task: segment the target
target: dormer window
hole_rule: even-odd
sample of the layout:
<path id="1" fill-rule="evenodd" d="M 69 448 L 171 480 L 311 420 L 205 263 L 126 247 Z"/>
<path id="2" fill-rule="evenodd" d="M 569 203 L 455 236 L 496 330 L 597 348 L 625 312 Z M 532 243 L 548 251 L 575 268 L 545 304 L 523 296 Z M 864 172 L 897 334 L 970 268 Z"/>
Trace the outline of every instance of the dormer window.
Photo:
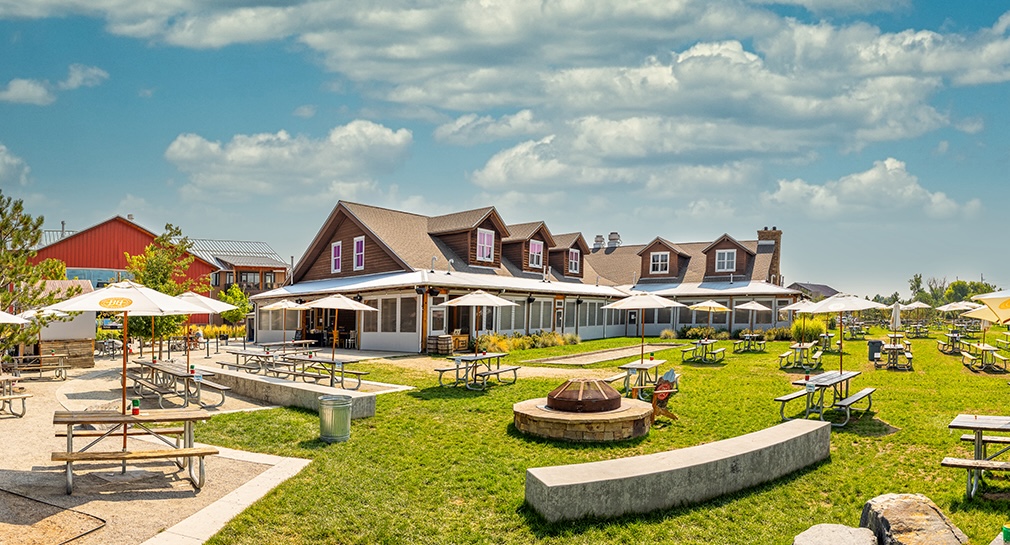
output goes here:
<path id="1" fill-rule="evenodd" d="M 579 273 L 580 267 L 580 258 L 581 252 L 577 249 L 569 249 L 568 256 L 568 269 L 569 273 Z"/>
<path id="2" fill-rule="evenodd" d="M 342 242 L 338 241 L 331 244 L 331 273 L 341 273 Z"/>
<path id="3" fill-rule="evenodd" d="M 652 252 L 650 255 L 650 274 L 669 274 L 670 258 L 670 252 Z"/>
<path id="4" fill-rule="evenodd" d="M 731 250 L 716 250 L 716 261 L 715 272 L 734 272 L 736 269 L 736 249 Z"/>
<path id="5" fill-rule="evenodd" d="M 476 258 L 478 261 L 489 262 L 494 262 L 494 251 L 495 235 L 494 231 L 477 228 L 477 254 Z"/>
<path id="6" fill-rule="evenodd" d="M 530 240 L 529 259 L 529 265 L 531 268 L 540 269 L 543 265 L 543 254 L 544 242 L 536 240 Z"/>

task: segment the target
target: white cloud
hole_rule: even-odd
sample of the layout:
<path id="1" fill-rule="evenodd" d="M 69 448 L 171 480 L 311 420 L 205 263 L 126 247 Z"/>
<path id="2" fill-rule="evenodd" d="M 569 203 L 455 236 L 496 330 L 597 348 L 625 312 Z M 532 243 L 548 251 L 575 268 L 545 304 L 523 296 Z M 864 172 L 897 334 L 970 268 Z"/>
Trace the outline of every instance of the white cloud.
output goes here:
<path id="1" fill-rule="evenodd" d="M 434 134 L 438 141 L 461 145 L 467 145 L 517 137 L 541 134 L 545 132 L 548 128 L 546 123 L 536 120 L 532 111 L 526 109 L 520 111 L 513 115 L 506 115 L 496 120 L 490 116 L 479 116 L 475 114 L 464 115 L 449 123 L 444 124 L 436 128 Z"/>
<path id="2" fill-rule="evenodd" d="M 949 141 L 945 140 L 941 140 L 938 144 L 935 150 L 936 154 L 942 155 L 946 154 L 949 150 Z"/>
<path id="3" fill-rule="evenodd" d="M 83 87 L 94 87 L 100 84 L 110 76 L 107 72 L 97 67 L 74 64 L 69 67 L 68 75 L 66 79 L 59 83 L 58 87 L 63 90 L 71 90 Z"/>
<path id="4" fill-rule="evenodd" d="M 960 121 L 955 124 L 955 128 L 960 131 L 969 134 L 976 134 L 984 130 L 984 121 L 980 118 L 968 118 Z"/>
<path id="5" fill-rule="evenodd" d="M 0 187 L 25 186 L 29 184 L 30 180 L 31 169 L 24 160 L 13 153 L 4 145 L 0 143 Z"/>
<path id="6" fill-rule="evenodd" d="M 258 195 L 288 195 L 299 193 L 314 195 L 316 191 L 339 191 L 343 184 L 368 183 L 373 176 L 389 171 L 403 161 L 412 143 L 412 133 L 405 129 L 393 130 L 371 122 L 358 120 L 332 129 L 326 138 L 316 139 L 301 135 L 293 136 L 284 131 L 235 136 L 227 143 L 209 141 L 196 134 L 180 134 L 165 151 L 165 158 L 189 176 L 189 183 L 182 188 L 183 195 L 193 199 L 202 198 L 209 194 L 246 198 Z"/>
<path id="7" fill-rule="evenodd" d="M 55 102 L 55 95 L 51 93 L 45 84 L 39 81 L 23 79 L 14 79 L 7 83 L 6 89 L 0 90 L 0 101 L 44 106 Z"/>
<path id="8" fill-rule="evenodd" d="M 917 177 L 907 171 L 905 163 L 892 158 L 874 162 L 873 167 L 867 171 L 851 174 L 822 185 L 812 184 L 800 179 L 792 180 L 780 180 L 776 192 L 762 194 L 762 201 L 769 206 L 784 206 L 791 210 L 802 211 L 812 218 L 836 218 L 852 216 L 863 218 L 874 215 L 889 217 L 902 212 L 924 213 L 929 217 L 937 219 L 948 219 L 976 213 L 982 206 L 976 198 L 960 204 L 941 191 L 931 192 L 919 184 Z"/>
<path id="9" fill-rule="evenodd" d="M 527 141 L 497 153 L 489 159 L 483 168 L 472 173 L 471 181 L 481 187 L 487 189 L 514 186 L 540 186 L 597 185 L 607 183 L 625 183 L 634 180 L 633 169 L 601 167 L 568 163 L 557 156 L 553 135 L 537 141 Z"/>
<path id="10" fill-rule="evenodd" d="M 315 105 L 303 105 L 296 108 L 293 112 L 294 116 L 306 119 L 312 118 L 316 115 L 317 109 Z"/>

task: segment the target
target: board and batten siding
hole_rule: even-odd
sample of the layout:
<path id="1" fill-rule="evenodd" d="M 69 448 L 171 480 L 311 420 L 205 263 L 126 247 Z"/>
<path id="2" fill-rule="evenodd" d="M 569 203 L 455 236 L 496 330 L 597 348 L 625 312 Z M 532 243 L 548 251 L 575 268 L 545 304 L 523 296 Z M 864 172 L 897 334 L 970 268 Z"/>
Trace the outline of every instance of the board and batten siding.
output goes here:
<path id="1" fill-rule="evenodd" d="M 398 271 L 403 270 L 376 241 L 351 221 L 344 219 L 338 223 L 333 235 L 325 245 L 305 275 L 300 281 L 306 281 Z M 353 267 L 354 247 L 354 237 L 365 236 L 365 265 L 364 270 L 355 271 Z M 342 265 L 340 273 L 331 273 L 330 252 L 332 244 L 337 241 L 342 241 Z"/>
<path id="2" fill-rule="evenodd" d="M 743 275 L 748 270 L 749 262 L 752 258 L 746 249 L 730 240 L 723 240 L 711 248 L 710 248 L 706 256 L 706 269 L 705 276 L 730 275 L 728 274 Z M 718 250 L 733 250 L 736 249 L 736 267 L 734 271 L 716 271 L 716 256 Z"/>
<path id="3" fill-rule="evenodd" d="M 657 241 L 641 252 L 641 269 L 638 278 L 647 279 L 674 278 L 678 276 L 679 272 L 679 254 L 668 246 L 658 241 Z M 665 252 L 669 253 L 669 272 L 660 274 L 653 274 L 651 271 L 651 254 Z"/>

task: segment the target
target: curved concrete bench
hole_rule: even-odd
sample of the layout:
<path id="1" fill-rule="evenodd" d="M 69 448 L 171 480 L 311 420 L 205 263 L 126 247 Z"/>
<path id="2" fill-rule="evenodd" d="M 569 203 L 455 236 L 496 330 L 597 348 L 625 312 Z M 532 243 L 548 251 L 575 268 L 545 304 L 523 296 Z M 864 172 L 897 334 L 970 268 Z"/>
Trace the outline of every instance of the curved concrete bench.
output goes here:
<path id="1" fill-rule="evenodd" d="M 526 470 L 525 501 L 548 521 L 571 520 L 587 517 L 608 518 L 630 513 L 641 513 L 701 502 L 773 480 L 825 459 L 830 455 L 830 423 L 813 420 L 794 420 L 756 432 L 716 442 L 648 455 L 572 465 L 534 468 Z"/>

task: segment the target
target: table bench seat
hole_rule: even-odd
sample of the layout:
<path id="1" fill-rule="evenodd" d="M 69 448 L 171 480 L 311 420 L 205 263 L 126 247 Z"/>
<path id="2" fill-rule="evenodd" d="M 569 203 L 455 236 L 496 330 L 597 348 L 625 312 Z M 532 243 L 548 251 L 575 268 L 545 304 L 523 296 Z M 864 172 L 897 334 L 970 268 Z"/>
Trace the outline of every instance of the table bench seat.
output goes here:
<path id="1" fill-rule="evenodd" d="M 975 364 L 977 357 L 965 351 L 961 353 L 962 363 L 969 368 L 973 368 Z"/>
<path id="2" fill-rule="evenodd" d="M 73 488 L 73 463 L 85 461 L 107 462 L 112 461 L 128 461 L 161 459 L 174 460 L 180 458 L 186 458 L 195 457 L 199 459 L 199 467 L 197 475 L 193 475 L 191 467 L 188 478 L 195 489 L 199 490 L 205 483 L 205 473 L 204 456 L 215 455 L 220 452 L 214 447 L 191 447 L 156 450 L 95 452 L 90 451 L 76 452 L 70 452 L 58 451 L 51 454 L 52 462 L 66 462 L 66 494 L 72 494 Z M 188 462 L 182 463 L 175 462 L 181 468 L 186 466 Z"/>
<path id="3" fill-rule="evenodd" d="M 513 376 L 513 380 L 507 384 L 514 384 L 517 380 L 517 372 L 520 367 L 518 366 L 507 366 L 475 373 L 475 378 L 481 378 L 481 389 L 486 388 L 487 377 L 495 376 L 499 382 L 504 383 L 500 374 L 512 372 Z"/>
<path id="4" fill-rule="evenodd" d="M 872 394 L 875 392 L 876 388 L 864 388 L 858 392 L 834 403 L 833 407 L 844 409 L 846 416 L 845 421 L 840 424 L 840 426 L 846 425 L 849 421 L 851 416 L 852 406 L 866 397 L 869 403 L 863 411 L 864 414 L 870 411 L 872 407 Z"/>
<path id="5" fill-rule="evenodd" d="M 74 437 L 100 437 L 107 434 L 109 430 L 75 430 L 73 432 Z M 152 431 L 156 432 L 160 435 L 182 435 L 185 429 L 181 427 L 169 427 L 167 428 L 152 428 Z M 151 435 L 147 430 L 136 428 L 130 428 L 126 431 L 128 436 L 134 436 Z M 62 429 L 56 432 L 56 437 L 67 437 L 67 432 Z M 119 430 L 112 433 L 111 435 L 121 436 L 123 431 Z"/>
<path id="6" fill-rule="evenodd" d="M 20 418 L 26 414 L 26 399 L 34 396 L 32 394 L 22 393 L 6 395 L 0 396 L 0 410 L 5 408 L 12 414 Z M 20 412 L 15 410 L 13 401 L 21 400 L 21 408 Z"/>
<path id="7" fill-rule="evenodd" d="M 1007 357 L 1000 354 L 994 352 L 992 355 L 994 359 L 994 366 L 999 369 L 1005 372 L 1008 370 L 1007 365 L 1008 361 Z"/>
<path id="8" fill-rule="evenodd" d="M 682 362 L 689 359 L 693 359 L 697 357 L 697 346 L 690 346 L 682 349 Z"/>
<path id="9" fill-rule="evenodd" d="M 19 364 L 11 369 L 24 378 L 24 373 L 38 373 L 38 378 L 42 378 L 43 372 L 50 371 L 54 371 L 54 378 L 60 380 L 67 380 L 67 369 L 70 367 L 63 363 L 56 363 L 50 364 Z"/>
<path id="10" fill-rule="evenodd" d="M 988 444 L 997 444 L 1010 445 L 1010 437 L 1004 436 L 983 435 L 982 439 L 983 447 L 983 457 L 988 459 Z M 974 443 L 975 439 L 974 434 L 964 434 L 959 438 L 963 441 Z"/>
<path id="11" fill-rule="evenodd" d="M 219 361 L 214 362 L 226 369 L 231 368 L 238 370 L 239 369 L 244 370 L 249 372 L 258 373 L 261 369 L 260 365 L 250 364 L 244 364 L 236 363 L 228 361 Z"/>
<path id="12" fill-rule="evenodd" d="M 733 350 L 734 352 L 738 352 L 742 351 L 745 344 L 745 340 L 735 340 L 733 343 Z"/>
<path id="13" fill-rule="evenodd" d="M 795 399 L 805 397 L 807 393 L 805 390 L 798 390 L 778 397 L 773 400 L 776 402 L 781 402 L 780 415 L 783 420 L 793 420 L 793 418 L 785 417 L 784 412 L 787 403 Z"/>
<path id="14" fill-rule="evenodd" d="M 624 372 L 622 372 L 603 379 L 604 382 L 611 383 L 619 381 L 623 381 L 623 379 L 628 375 Z"/>
<path id="15" fill-rule="evenodd" d="M 163 402 L 165 396 L 178 394 L 172 389 L 162 387 L 139 375 L 127 373 L 127 377 L 134 382 L 133 388 L 136 395 L 142 398 L 146 397 L 145 390 L 157 395 L 159 407 L 164 408 Z"/>
<path id="16" fill-rule="evenodd" d="M 715 349 L 709 352 L 712 357 L 712 361 L 721 361 L 725 359 L 725 353 L 726 349 L 724 347 L 722 348 Z"/>
<path id="17" fill-rule="evenodd" d="M 779 364 L 780 368 L 787 367 L 791 362 L 792 357 L 794 353 L 790 350 L 781 354 L 778 356 L 779 360 Z"/>
<path id="18" fill-rule="evenodd" d="M 821 367 L 821 359 L 823 355 L 823 350 L 818 350 L 810 357 L 810 361 L 813 365 L 809 368 L 816 369 Z"/>

